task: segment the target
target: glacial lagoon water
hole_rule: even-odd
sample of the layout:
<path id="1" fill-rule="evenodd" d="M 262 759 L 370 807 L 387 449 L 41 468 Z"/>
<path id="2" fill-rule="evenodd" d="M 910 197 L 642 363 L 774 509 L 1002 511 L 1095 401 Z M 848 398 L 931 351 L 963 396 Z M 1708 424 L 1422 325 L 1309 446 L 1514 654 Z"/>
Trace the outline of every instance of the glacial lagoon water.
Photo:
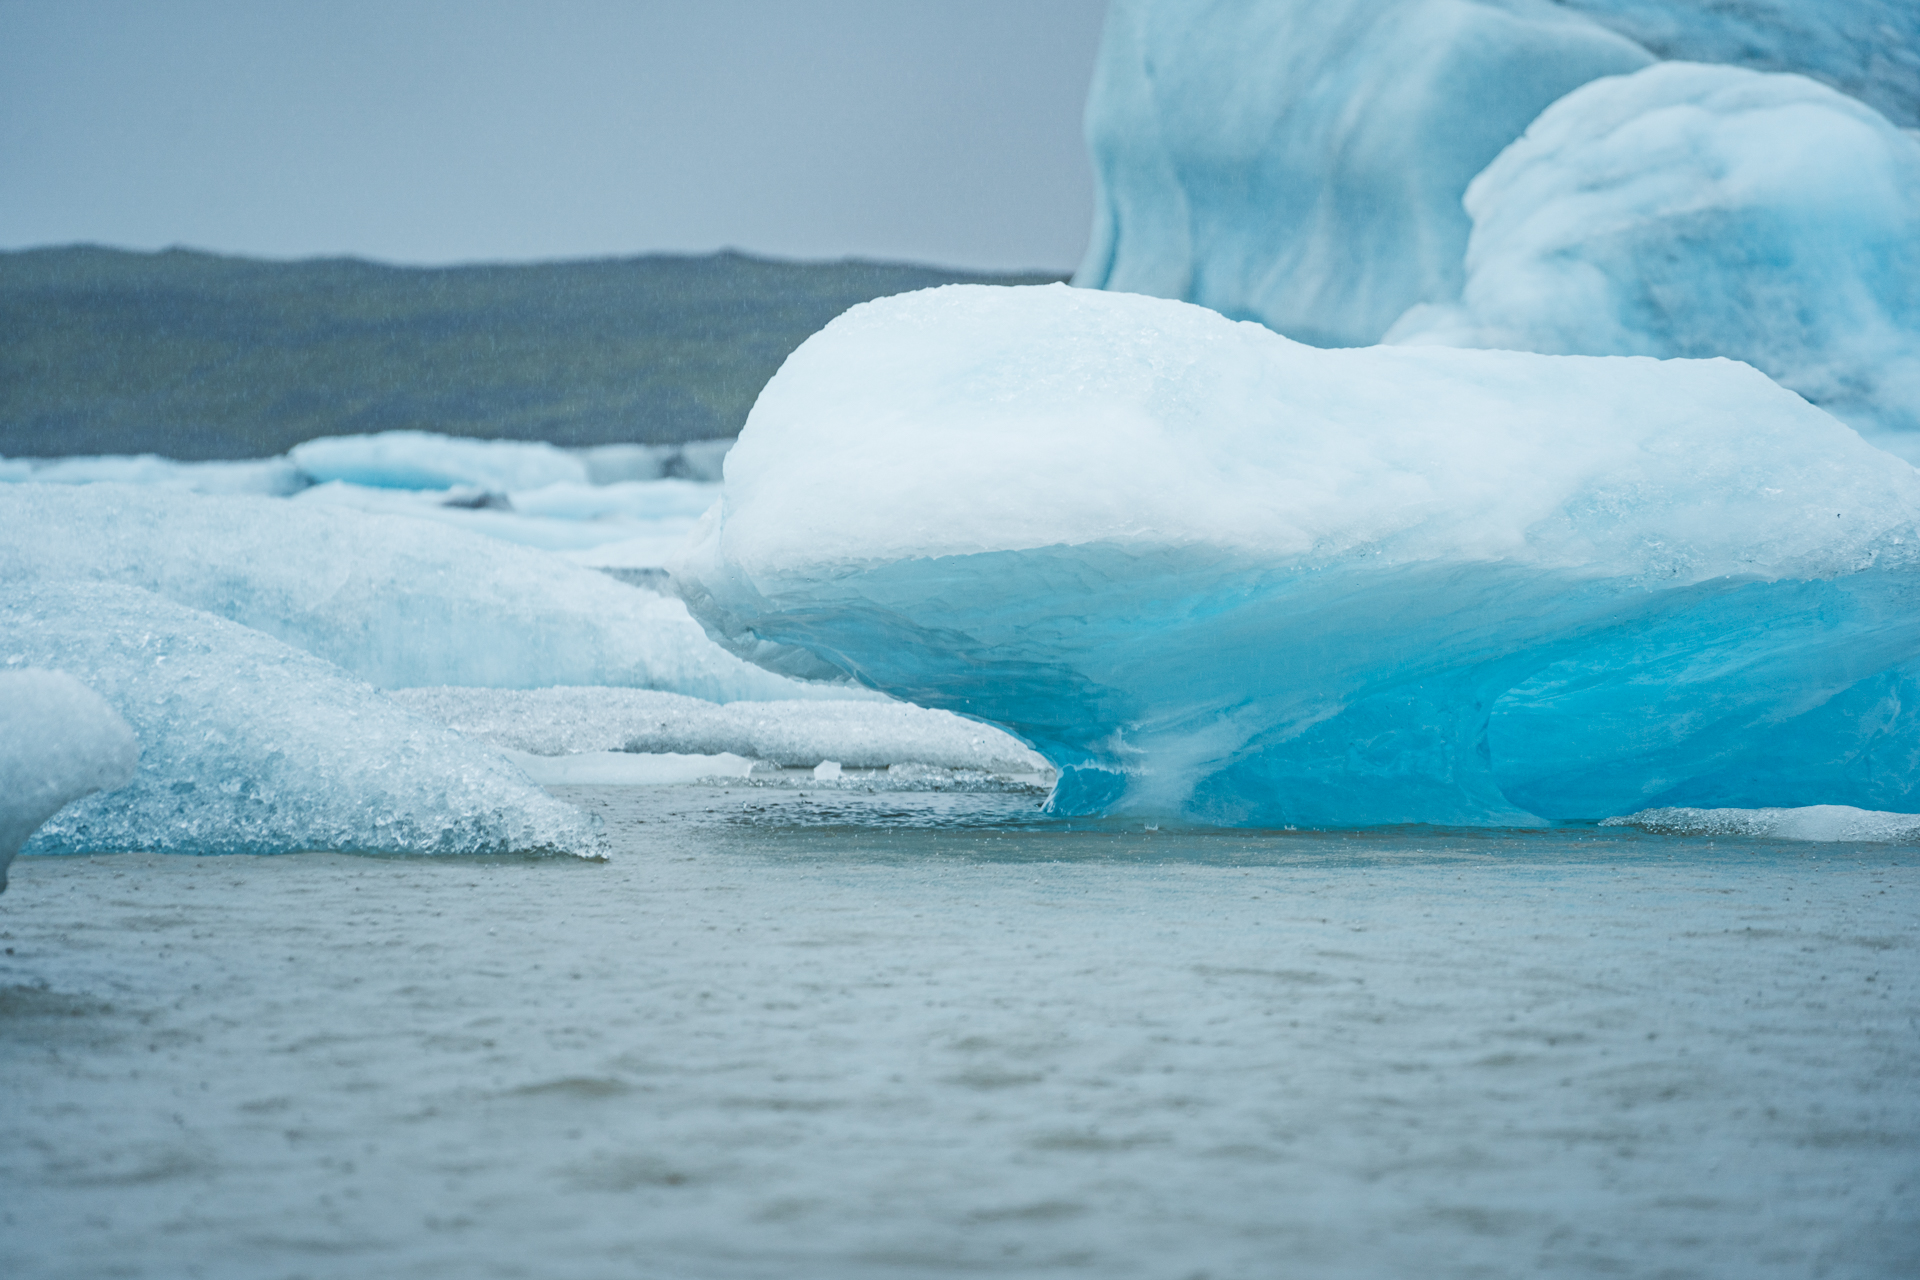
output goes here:
<path id="1" fill-rule="evenodd" d="M 895 793 L 741 784 L 556 789 L 606 819 L 612 861 L 148 856 L 20 859 L 0 913 L 0 1273 L 25 1277 L 838 1277 L 1909 1276 L 1920 1270 L 1920 881 L 1914 848 L 1669 837 L 1628 830 L 1271 832 L 1159 830 L 1042 818 L 1029 791 Z"/>

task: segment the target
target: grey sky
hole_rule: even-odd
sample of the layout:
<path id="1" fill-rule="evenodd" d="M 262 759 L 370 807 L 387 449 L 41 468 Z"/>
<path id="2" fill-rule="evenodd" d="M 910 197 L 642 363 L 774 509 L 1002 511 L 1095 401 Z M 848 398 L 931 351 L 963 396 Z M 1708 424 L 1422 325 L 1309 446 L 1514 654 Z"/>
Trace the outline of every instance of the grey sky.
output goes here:
<path id="1" fill-rule="evenodd" d="M 1072 268 L 1086 243 L 1092 184 L 1080 124 L 1105 0 L 684 0 L 674 3 L 502 3 L 401 0 L 282 3 L 0 0 L 0 248 L 89 241 L 146 249 L 175 244 L 276 257 L 347 253 L 400 262 L 507 260 L 725 248 L 801 258 L 867 256 L 965 266 Z"/>

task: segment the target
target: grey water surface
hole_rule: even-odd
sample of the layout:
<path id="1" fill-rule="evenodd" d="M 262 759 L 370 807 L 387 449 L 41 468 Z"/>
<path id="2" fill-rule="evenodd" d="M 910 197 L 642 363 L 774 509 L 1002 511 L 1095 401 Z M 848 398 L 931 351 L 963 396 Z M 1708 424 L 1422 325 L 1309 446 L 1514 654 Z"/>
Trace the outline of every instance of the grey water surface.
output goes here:
<path id="1" fill-rule="evenodd" d="M 1282 832 L 1160 831 L 1041 818 L 1032 791 L 895 793 L 741 785 L 555 789 L 605 817 L 613 861 L 119 856 L 20 860 L 0 912 L 0 1274 L 25 1277 L 836 1277 L 1909 1276 L 1920 1272 L 1920 883 L 1914 848 L 1685 839 L 1614 830 Z"/>

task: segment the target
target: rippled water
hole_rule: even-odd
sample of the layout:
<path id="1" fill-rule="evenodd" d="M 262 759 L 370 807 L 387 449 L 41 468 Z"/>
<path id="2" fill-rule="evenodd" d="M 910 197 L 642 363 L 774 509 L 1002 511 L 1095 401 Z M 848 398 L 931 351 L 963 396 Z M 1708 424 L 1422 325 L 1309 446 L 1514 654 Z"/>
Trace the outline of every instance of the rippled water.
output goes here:
<path id="1" fill-rule="evenodd" d="M 1217 1278 L 1519 1275 L 1906 1276 L 1920 1272 L 1920 886 L 1914 849 L 1693 840 L 1617 831 L 1280 833 L 1176 832 L 1044 822 L 1026 793 L 921 794 L 688 787 L 565 791 L 604 812 L 620 852 L 613 862 L 118 857 L 19 861 L 0 909 L 0 1273 L 22 1276 L 879 1277 L 959 1274 Z"/>

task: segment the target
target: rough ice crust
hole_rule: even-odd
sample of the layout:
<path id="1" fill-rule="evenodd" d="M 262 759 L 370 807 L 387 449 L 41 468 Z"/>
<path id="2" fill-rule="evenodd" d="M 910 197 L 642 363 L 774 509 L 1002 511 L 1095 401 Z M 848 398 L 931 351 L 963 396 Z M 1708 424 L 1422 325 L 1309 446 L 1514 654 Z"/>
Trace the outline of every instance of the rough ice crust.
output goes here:
<path id="1" fill-rule="evenodd" d="M 268 633 L 382 687 L 440 685 L 534 687 L 562 684 L 658 688 L 716 700 L 858 696 L 858 691 L 796 684 L 748 666 L 710 643 L 678 601 L 639 591 L 541 552 L 427 522 L 266 498 L 215 497 L 106 484 L 77 487 L 25 484 L 0 487 L 0 582 L 106 581 L 134 586 Z"/>
<path id="2" fill-rule="evenodd" d="M 504 757 L 400 706 L 326 662 L 252 630 L 133 588 L 102 583 L 13 587 L 0 602 L 0 652 L 76 674 L 131 725 L 141 744 L 138 772 L 128 786 L 71 804 L 43 825 L 24 847 L 24 854 L 148 851 L 195 854 L 268 854 L 306 850 L 422 854 L 545 853 L 600 854 L 603 839 L 584 814 L 537 789 Z"/>
<path id="3" fill-rule="evenodd" d="M 1658 834 L 1766 838 L 1821 842 L 1920 843 L 1920 814 L 1879 812 L 1839 805 L 1823 805 L 1794 808 L 1714 809 L 1674 807 L 1651 809 L 1605 820 L 1602 827 L 1634 827 Z"/>
<path id="4" fill-rule="evenodd" d="M 1416 307 L 1393 328 L 1386 340 L 1591 355 L 1726 356 L 1744 360 L 1863 431 L 1896 433 L 1874 441 L 1912 458 L 1920 447 L 1920 143 L 1869 107 L 1800 76 L 1666 62 L 1631 75 L 1597 80 L 1552 105 L 1468 187 L 1465 204 L 1474 221 L 1463 297 L 1457 305 Z"/>
<path id="5" fill-rule="evenodd" d="M 542 756 L 608 751 L 710 756 L 726 754 L 792 767 L 814 767 L 828 761 L 849 767 L 880 768 L 901 764 L 1030 774 L 1045 769 L 1042 759 L 1000 730 L 940 711 L 886 702 L 737 702 L 726 706 L 661 692 L 588 688 L 517 690 L 441 688 L 398 690 L 390 696 L 419 713 L 495 745 Z"/>
<path id="6" fill-rule="evenodd" d="M 1555 99 L 1595 77 L 1636 70 L 1653 60 L 1642 48 L 1574 13 L 1530 0 L 1287 0 L 1223 6 L 1194 0 L 1116 0 L 1109 14 L 1087 107 L 1086 129 L 1097 182 L 1095 227 L 1076 285 L 1192 300 L 1232 316 L 1254 318 L 1298 340 L 1337 347 L 1375 342 L 1409 306 L 1457 298 L 1470 225 L 1459 201 L 1470 180 Z"/>
<path id="7" fill-rule="evenodd" d="M 1901 810 L 1920 777 L 1920 699 L 1912 665 L 1920 649 L 1920 474 L 1739 362 L 1582 358 L 1436 348 L 1314 349 L 1184 303 L 1057 287 L 948 287 L 857 306 L 802 346 L 767 386 L 728 462 L 724 497 L 691 541 L 673 580 L 712 635 L 758 661 L 800 675 L 844 672 L 897 697 L 1004 725 L 1063 770 L 1056 810 L 1177 814 L 1228 823 L 1508 822 L 1609 816 L 1664 803 L 1747 806 L 1833 802 Z"/>
<path id="8" fill-rule="evenodd" d="M 100 696 L 65 672 L 17 668 L 0 671 L 0 892 L 5 890 L 7 866 L 32 833 L 68 803 L 99 790 L 121 787 L 132 778 L 140 756 L 139 745 L 130 727 Z M 9 656 L 24 663 L 24 653 Z"/>

